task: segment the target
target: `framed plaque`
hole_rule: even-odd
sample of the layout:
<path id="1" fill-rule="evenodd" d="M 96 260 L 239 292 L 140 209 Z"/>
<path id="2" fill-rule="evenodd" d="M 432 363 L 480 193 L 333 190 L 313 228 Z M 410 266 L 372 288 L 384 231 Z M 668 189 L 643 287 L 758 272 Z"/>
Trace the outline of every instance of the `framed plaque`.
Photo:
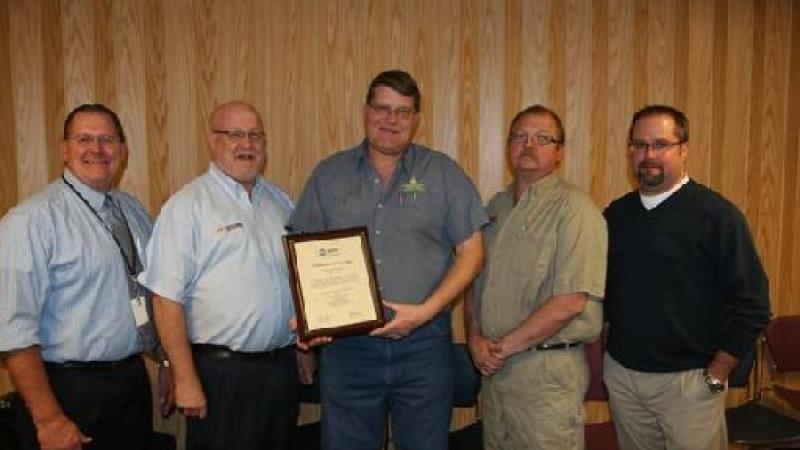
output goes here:
<path id="1" fill-rule="evenodd" d="M 377 288 L 375 268 L 368 239 L 366 226 L 325 232 L 291 234 L 283 237 L 297 321 L 297 332 L 302 341 L 317 336 L 329 336 L 338 337 L 347 335 L 365 333 L 384 324 L 383 308 Z"/>

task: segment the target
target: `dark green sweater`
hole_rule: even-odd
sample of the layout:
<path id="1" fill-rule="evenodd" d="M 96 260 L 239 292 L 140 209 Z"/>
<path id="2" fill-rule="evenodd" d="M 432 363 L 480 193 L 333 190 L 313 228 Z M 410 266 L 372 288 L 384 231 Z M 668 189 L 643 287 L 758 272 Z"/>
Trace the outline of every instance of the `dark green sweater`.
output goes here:
<path id="1" fill-rule="evenodd" d="M 610 323 L 608 349 L 612 357 L 628 369 L 647 372 L 669 372 L 706 367 L 716 351 L 720 349 L 740 358 L 753 348 L 757 335 L 767 324 L 770 314 L 768 283 L 744 216 L 734 205 L 712 190 L 691 180 L 650 212 L 642 206 L 638 192 L 632 192 L 611 203 L 605 212 L 609 234 L 608 271 L 605 305 L 605 320 Z"/>

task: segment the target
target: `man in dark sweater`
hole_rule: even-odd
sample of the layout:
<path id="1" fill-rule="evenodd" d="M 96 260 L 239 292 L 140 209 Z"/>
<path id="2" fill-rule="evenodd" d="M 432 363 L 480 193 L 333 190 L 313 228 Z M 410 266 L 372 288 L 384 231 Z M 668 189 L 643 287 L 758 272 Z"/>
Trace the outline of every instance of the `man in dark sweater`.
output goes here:
<path id="1" fill-rule="evenodd" d="M 604 378 L 610 394 L 610 402 L 621 449 L 664 449 L 668 448 L 727 449 L 724 408 L 726 379 L 741 358 L 753 348 L 756 337 L 770 319 L 768 283 L 744 216 L 733 204 L 715 192 L 688 178 L 686 166 L 688 151 L 688 122 L 683 113 L 669 106 L 650 105 L 634 114 L 629 133 L 629 159 L 640 188 L 612 202 L 605 211 L 609 234 L 608 268 L 605 309 L 609 329 Z"/>

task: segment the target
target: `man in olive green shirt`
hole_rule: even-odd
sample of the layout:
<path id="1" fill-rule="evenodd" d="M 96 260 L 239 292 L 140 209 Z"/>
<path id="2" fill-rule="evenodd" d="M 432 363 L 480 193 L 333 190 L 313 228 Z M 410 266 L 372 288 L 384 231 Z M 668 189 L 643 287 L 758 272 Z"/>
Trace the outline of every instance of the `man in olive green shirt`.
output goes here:
<path id="1" fill-rule="evenodd" d="M 465 314 L 469 348 L 475 363 L 483 375 L 482 413 L 484 420 L 484 447 L 489 450 L 583 449 L 583 397 L 588 384 L 588 367 L 582 343 L 598 338 L 602 325 L 602 299 L 605 284 L 607 235 L 604 219 L 590 198 L 576 187 L 562 181 L 555 171 L 563 156 L 564 134 L 560 119 L 554 112 L 539 104 L 520 111 L 511 123 L 507 147 L 508 158 L 515 179 L 508 189 L 495 195 L 488 205 L 490 223 L 483 231 L 488 261 L 467 300 Z"/>

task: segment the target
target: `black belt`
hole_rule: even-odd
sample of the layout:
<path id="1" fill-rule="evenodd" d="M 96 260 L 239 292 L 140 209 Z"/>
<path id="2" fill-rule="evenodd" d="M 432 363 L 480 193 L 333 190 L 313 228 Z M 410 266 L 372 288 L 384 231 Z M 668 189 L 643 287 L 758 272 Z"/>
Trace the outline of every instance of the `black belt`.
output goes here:
<path id="1" fill-rule="evenodd" d="M 255 360 L 276 359 L 282 354 L 293 349 L 292 345 L 272 350 L 257 352 L 247 352 L 235 351 L 225 346 L 209 344 L 191 344 L 193 353 L 205 356 L 213 359 L 230 360 Z"/>
<path id="2" fill-rule="evenodd" d="M 95 371 L 104 371 L 116 369 L 141 361 L 139 354 L 137 353 L 120 360 L 108 361 L 67 361 L 59 363 L 51 362 L 46 362 L 44 363 L 47 368 L 54 369 L 88 370 Z"/>
<path id="3" fill-rule="evenodd" d="M 554 350 L 567 349 L 579 346 L 583 344 L 583 342 L 579 341 L 578 342 L 566 343 L 557 343 L 549 344 L 545 343 L 537 345 L 535 348 L 536 350 L 541 351 Z"/>

